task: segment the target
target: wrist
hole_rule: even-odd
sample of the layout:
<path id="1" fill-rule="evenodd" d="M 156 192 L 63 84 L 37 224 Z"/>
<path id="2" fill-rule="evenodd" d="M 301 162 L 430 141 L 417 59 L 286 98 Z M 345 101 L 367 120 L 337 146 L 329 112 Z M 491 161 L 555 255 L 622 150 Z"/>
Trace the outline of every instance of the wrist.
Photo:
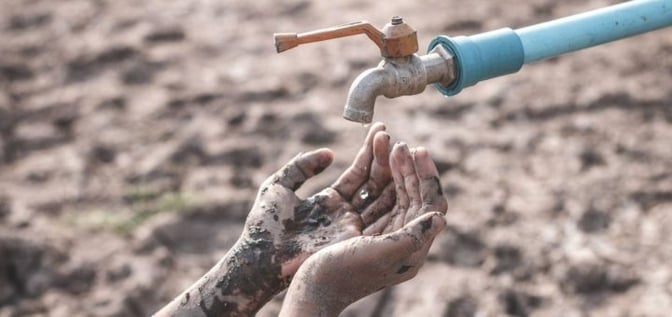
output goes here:
<path id="1" fill-rule="evenodd" d="M 315 278 L 314 274 L 317 268 L 313 268 L 309 263 L 304 263 L 304 266 L 297 273 L 290 285 L 285 297 L 280 317 L 301 317 L 305 316 L 334 317 L 338 315 L 351 303 L 340 296 L 336 296 L 334 291 L 329 287 L 331 283 L 321 283 L 319 279 Z"/>
<path id="2" fill-rule="evenodd" d="M 341 305 L 332 301 L 328 300 L 329 296 L 321 296 L 319 291 L 317 291 L 313 288 L 308 288 L 309 290 L 304 291 L 290 286 L 287 294 L 284 299 L 280 317 L 335 317 L 339 315 L 347 305 Z"/>
<path id="3" fill-rule="evenodd" d="M 291 277 L 283 276 L 280 263 L 276 263 L 276 254 L 272 239 L 251 239 L 247 237 L 241 237 L 220 261 L 216 266 L 215 274 L 217 282 L 214 286 L 224 294 L 228 293 L 232 294 L 236 293 L 255 304 L 257 310 L 260 308 L 274 296 L 286 289 L 291 281 Z"/>
<path id="4" fill-rule="evenodd" d="M 246 239 L 242 236 L 230 249 L 224 257 L 184 293 L 177 297 L 157 315 L 164 316 L 182 315 L 231 316 L 252 316 L 274 296 L 286 288 L 289 283 L 289 278 L 280 278 L 280 265 L 273 265 L 273 261 L 272 242 Z"/>

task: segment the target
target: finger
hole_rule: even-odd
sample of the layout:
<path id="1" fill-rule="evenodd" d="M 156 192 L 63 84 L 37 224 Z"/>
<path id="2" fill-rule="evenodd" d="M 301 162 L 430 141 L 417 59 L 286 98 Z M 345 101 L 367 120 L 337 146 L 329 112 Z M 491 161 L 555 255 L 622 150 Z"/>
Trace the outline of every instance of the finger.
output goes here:
<path id="1" fill-rule="evenodd" d="M 297 189 L 309 178 L 321 172 L 333 162 L 333 152 L 328 149 L 320 149 L 306 153 L 303 153 L 298 155 L 266 181 L 271 183 L 271 185 L 278 184 L 293 191 Z"/>
<path id="2" fill-rule="evenodd" d="M 392 259 L 402 260 L 407 258 L 414 254 L 414 253 L 430 246 L 434 238 L 445 226 L 445 220 L 440 212 L 431 212 L 423 215 L 413 220 L 401 229 L 388 234 L 382 235 L 375 238 L 389 242 L 381 245 L 383 252 Z"/>
<path id="3" fill-rule="evenodd" d="M 374 140 L 374 159 L 372 167 L 371 177 L 380 188 L 384 188 L 387 183 L 391 180 L 391 173 L 389 164 L 390 144 L 390 135 L 385 132 L 378 132 Z"/>
<path id="4" fill-rule="evenodd" d="M 378 235 L 383 233 L 388 226 L 389 222 L 390 222 L 391 214 L 388 213 L 377 219 L 374 223 L 366 227 L 363 231 L 363 235 Z"/>
<path id="5" fill-rule="evenodd" d="M 352 198 L 352 204 L 355 210 L 361 211 L 377 199 L 382 192 L 391 181 L 391 174 L 389 162 L 390 148 L 390 135 L 383 131 L 379 131 L 374 137 L 373 148 L 373 158 L 368 179 L 359 189 Z"/>
<path id="6" fill-rule="evenodd" d="M 406 210 L 405 212 L 395 215 L 393 225 L 391 226 L 391 230 L 394 231 L 401 229 L 404 226 L 407 213 L 410 211 Z"/>
<path id="7" fill-rule="evenodd" d="M 393 148 L 390 157 L 390 164 L 391 172 L 394 182 L 396 191 L 397 199 L 397 206 L 404 209 L 408 208 L 409 202 L 409 198 L 405 186 L 404 177 L 401 171 L 401 162 L 398 160 L 404 156 L 401 154 L 404 150 L 408 151 L 407 145 L 403 143 L 396 143 Z"/>
<path id="8" fill-rule="evenodd" d="M 393 210 L 395 203 L 396 196 L 394 184 L 390 183 L 385 188 L 379 197 L 361 213 L 361 217 L 365 225 L 369 225 L 375 222 L 381 217 L 386 214 L 387 214 Z"/>
<path id="9" fill-rule="evenodd" d="M 409 197 L 406 186 L 405 178 L 403 172 L 403 170 L 408 168 L 406 160 L 411 155 L 407 145 L 404 143 L 397 143 L 393 148 L 390 157 L 390 167 L 395 186 L 396 194 L 396 205 L 395 212 L 392 216 L 391 221 L 392 226 L 386 230 L 394 231 L 400 229 L 403 225 L 405 216 L 409 206 Z"/>
<path id="10" fill-rule="evenodd" d="M 398 217 L 398 212 L 394 212 L 396 213 L 391 213 L 388 218 L 388 221 L 386 225 L 383 229 L 382 234 L 388 234 L 393 232 L 396 231 L 395 228 L 396 221 Z"/>
<path id="11" fill-rule="evenodd" d="M 409 209 L 419 209 L 422 203 L 420 193 L 420 187 L 418 177 L 416 171 L 412 153 L 407 147 L 403 147 L 401 152 L 398 154 L 397 159 L 399 163 L 401 173 L 403 176 L 405 189 L 409 199 Z"/>
<path id="12" fill-rule="evenodd" d="M 339 192 L 342 197 L 348 200 L 352 197 L 357 189 L 368 179 L 369 171 L 373 157 L 373 146 L 374 138 L 377 132 L 385 130 L 384 124 L 380 123 L 376 123 L 371 127 L 362 147 L 355 158 L 352 164 L 339 178 L 332 186 L 335 189 Z"/>
<path id="13" fill-rule="evenodd" d="M 406 214 L 408 213 L 408 210 L 398 210 L 400 209 L 397 204 L 391 214 L 390 219 L 388 226 L 384 229 L 383 233 L 390 233 L 399 230 L 404 226 Z"/>
<path id="14" fill-rule="evenodd" d="M 420 183 L 421 198 L 424 209 L 438 211 L 445 214 L 447 210 L 447 201 L 443 195 L 443 193 L 439 179 L 439 173 L 428 151 L 424 147 L 420 147 L 415 151 L 414 159 L 417 173 Z"/>
<path id="15" fill-rule="evenodd" d="M 345 213 L 342 219 L 345 228 L 350 229 L 344 232 L 357 233 L 356 235 L 349 236 L 342 240 L 344 240 L 353 236 L 357 236 L 361 235 L 364 225 L 359 214 L 350 211 Z"/>

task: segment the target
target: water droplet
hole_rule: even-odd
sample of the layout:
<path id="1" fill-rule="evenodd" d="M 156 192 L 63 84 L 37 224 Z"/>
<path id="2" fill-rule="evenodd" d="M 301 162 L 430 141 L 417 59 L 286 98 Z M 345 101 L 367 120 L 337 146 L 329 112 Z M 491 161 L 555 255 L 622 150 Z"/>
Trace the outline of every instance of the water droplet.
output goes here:
<path id="1" fill-rule="evenodd" d="M 363 200 L 367 200 L 369 196 L 369 192 L 364 189 L 362 189 L 359 194 L 360 198 Z"/>

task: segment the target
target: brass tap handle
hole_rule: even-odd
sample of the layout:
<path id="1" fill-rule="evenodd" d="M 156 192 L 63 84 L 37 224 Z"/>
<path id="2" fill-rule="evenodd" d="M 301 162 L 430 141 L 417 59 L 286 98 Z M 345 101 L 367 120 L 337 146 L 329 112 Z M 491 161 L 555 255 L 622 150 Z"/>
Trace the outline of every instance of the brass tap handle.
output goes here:
<path id="1" fill-rule="evenodd" d="M 360 34 L 364 34 L 376 44 L 381 51 L 381 55 L 385 57 L 401 57 L 411 55 L 417 51 L 418 47 L 416 31 L 406 24 L 398 17 L 394 17 L 390 23 L 381 31 L 368 22 L 364 21 L 355 22 L 339 26 L 303 33 L 274 33 L 275 46 L 278 53 L 282 52 L 295 47 L 299 45 Z"/>
<path id="2" fill-rule="evenodd" d="M 366 34 L 378 47 L 382 47 L 383 43 L 383 33 L 367 21 L 360 21 L 339 26 L 303 33 L 275 33 L 274 35 L 275 45 L 278 53 L 279 53 L 297 46 L 303 44 L 328 40 L 360 34 Z"/>

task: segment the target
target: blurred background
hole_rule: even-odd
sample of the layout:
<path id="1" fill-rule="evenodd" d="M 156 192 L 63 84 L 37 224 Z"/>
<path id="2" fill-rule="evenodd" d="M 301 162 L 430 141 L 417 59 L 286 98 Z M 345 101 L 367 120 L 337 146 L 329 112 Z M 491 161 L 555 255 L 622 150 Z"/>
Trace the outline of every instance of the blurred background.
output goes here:
<path id="1" fill-rule="evenodd" d="M 0 14 L 0 316 L 145 316 L 153 312 L 194 282 L 224 254 L 237 237 L 260 182 L 298 152 L 326 146 L 337 152 L 334 165 L 301 189 L 303 196 L 330 184 L 351 161 L 366 132 L 366 127 L 340 119 L 350 81 L 380 60 L 379 51 L 364 35 L 304 46 L 276 55 L 271 33 L 305 31 L 364 19 L 381 28 L 393 15 L 400 15 L 419 32 L 421 52 L 435 34 L 468 35 L 507 26 L 514 28 L 609 5 L 619 1 L 485 0 L 362 1 L 106 0 L 2 0 Z M 394 139 L 427 147 L 435 158 L 449 204 L 448 227 L 435 242 L 424 268 L 415 279 L 367 298 L 350 307 L 344 316 L 668 316 L 672 307 L 672 29 L 667 29 L 527 66 L 518 74 L 483 82 L 448 100 L 430 87 L 421 95 L 393 99 L 378 98 L 375 120 L 385 122 Z M 282 301 L 278 296 L 258 316 L 276 316 Z"/>

